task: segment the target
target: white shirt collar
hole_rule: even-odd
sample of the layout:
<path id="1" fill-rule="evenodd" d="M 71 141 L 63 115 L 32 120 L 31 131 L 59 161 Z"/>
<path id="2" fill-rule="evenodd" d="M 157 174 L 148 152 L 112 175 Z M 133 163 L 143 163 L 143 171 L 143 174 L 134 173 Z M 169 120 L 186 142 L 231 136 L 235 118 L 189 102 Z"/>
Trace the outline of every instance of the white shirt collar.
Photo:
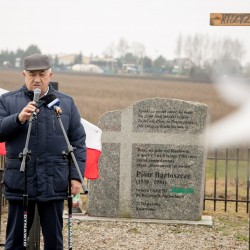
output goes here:
<path id="1" fill-rule="evenodd" d="M 48 85 L 48 89 L 43 96 L 40 97 L 40 98 L 47 95 L 49 91 L 49 87 Z"/>

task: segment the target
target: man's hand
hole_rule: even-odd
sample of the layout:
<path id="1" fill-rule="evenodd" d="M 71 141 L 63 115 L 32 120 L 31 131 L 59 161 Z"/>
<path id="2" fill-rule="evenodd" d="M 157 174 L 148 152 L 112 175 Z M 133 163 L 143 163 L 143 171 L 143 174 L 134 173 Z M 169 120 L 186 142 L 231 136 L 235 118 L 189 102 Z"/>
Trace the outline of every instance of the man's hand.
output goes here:
<path id="1" fill-rule="evenodd" d="M 76 195 L 77 194 L 81 191 L 82 185 L 80 181 L 75 180 L 71 180 L 71 191 L 72 195 Z"/>
<path id="2" fill-rule="evenodd" d="M 29 120 L 33 113 L 33 112 L 37 111 L 36 112 L 40 111 L 36 108 L 36 102 L 32 101 L 28 103 L 27 106 L 26 105 L 20 113 L 19 112 L 18 118 L 20 122 L 20 123 L 24 123 Z"/>

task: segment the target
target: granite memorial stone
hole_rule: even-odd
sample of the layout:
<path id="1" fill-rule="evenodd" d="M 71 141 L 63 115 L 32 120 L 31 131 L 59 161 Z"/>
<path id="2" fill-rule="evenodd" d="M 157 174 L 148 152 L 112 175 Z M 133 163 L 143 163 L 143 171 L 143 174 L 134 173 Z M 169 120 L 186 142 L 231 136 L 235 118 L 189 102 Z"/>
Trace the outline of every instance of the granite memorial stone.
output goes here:
<path id="1" fill-rule="evenodd" d="M 200 220 L 202 213 L 204 190 L 205 166 L 206 155 L 205 138 L 206 127 L 208 120 L 208 110 L 206 105 L 197 103 L 173 99 L 152 98 L 140 101 L 121 111 L 106 112 L 101 118 L 98 126 L 103 130 L 102 137 L 102 152 L 99 162 L 100 178 L 90 183 L 89 191 L 88 212 L 89 216 L 154 219 L 175 220 Z"/>

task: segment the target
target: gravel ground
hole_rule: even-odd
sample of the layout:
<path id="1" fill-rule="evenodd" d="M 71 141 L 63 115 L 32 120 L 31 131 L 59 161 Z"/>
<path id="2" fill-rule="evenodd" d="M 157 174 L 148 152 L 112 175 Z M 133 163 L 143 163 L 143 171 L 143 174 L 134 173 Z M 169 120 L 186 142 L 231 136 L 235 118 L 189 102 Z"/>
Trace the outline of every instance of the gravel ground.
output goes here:
<path id="1" fill-rule="evenodd" d="M 228 216 L 222 215 L 213 216 L 214 223 L 213 227 L 203 226 L 177 225 L 151 224 L 138 223 L 112 222 L 97 222 L 75 221 L 74 224 L 74 249 L 125 249 L 144 249 L 160 249 L 164 250 L 169 249 L 185 249 L 189 250 L 194 249 L 248 249 L 248 227 L 247 218 L 236 216 L 228 219 Z"/>
<path id="2" fill-rule="evenodd" d="M 248 216 L 245 212 L 241 213 L 207 212 L 205 210 L 204 214 L 213 216 L 213 226 L 201 226 L 159 224 L 143 223 L 84 221 L 73 219 L 73 249 L 100 250 L 98 249 L 117 250 L 119 249 L 124 250 L 149 250 L 153 249 L 164 250 L 178 250 L 176 249 L 189 250 L 195 249 L 202 250 L 209 249 L 213 250 L 220 249 L 248 249 L 249 244 L 248 241 L 249 231 Z M 4 238 L 6 223 L 6 212 L 3 213 L 1 227 L 1 243 L 4 243 Z M 68 228 L 67 223 L 67 218 L 64 221 L 64 238 L 65 244 L 64 249 L 67 249 Z M 41 241 L 41 250 L 43 248 Z"/>

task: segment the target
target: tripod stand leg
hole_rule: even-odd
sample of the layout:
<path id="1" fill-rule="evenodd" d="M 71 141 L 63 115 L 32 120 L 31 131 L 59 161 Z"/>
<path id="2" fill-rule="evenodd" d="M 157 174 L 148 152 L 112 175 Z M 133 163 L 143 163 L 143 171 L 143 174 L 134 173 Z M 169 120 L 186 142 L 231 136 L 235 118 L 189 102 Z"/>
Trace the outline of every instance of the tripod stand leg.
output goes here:
<path id="1" fill-rule="evenodd" d="M 23 238 L 23 245 L 26 250 L 27 246 L 27 240 L 28 228 L 27 230 L 28 226 L 27 228 L 28 222 L 28 195 L 26 194 L 23 195 L 24 209 L 24 216 L 23 214 L 24 218 L 23 216 L 24 222 L 24 226 L 23 224 L 24 228 L 23 233 L 24 233 Z"/>
<path id="2" fill-rule="evenodd" d="M 68 244 L 69 250 L 72 250 L 73 242 L 73 226 L 72 209 L 72 196 L 70 196 L 72 195 L 68 196 Z"/>
<path id="3" fill-rule="evenodd" d="M 3 202 L 2 198 L 3 200 L 3 195 L 2 184 L 0 184 L 0 237 L 1 235 L 1 229 L 2 219 L 1 221 L 2 215 L 2 200 Z M 2 168 L 1 170 L 0 168 L 0 180 L 2 180 L 3 172 Z M 0 247 L 6 245 L 1 243 L 0 243 Z"/>

